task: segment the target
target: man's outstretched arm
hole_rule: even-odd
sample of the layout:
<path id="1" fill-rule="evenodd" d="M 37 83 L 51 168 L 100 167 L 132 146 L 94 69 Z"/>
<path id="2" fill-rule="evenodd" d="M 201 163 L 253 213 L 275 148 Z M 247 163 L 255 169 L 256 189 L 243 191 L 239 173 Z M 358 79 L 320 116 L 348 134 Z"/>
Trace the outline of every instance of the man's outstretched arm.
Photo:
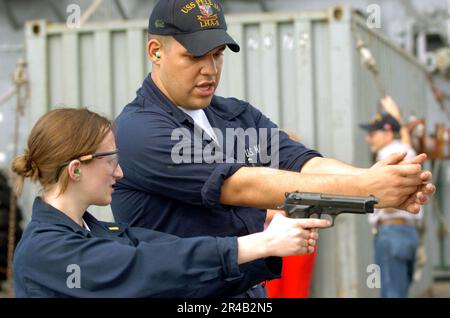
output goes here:
<path id="1" fill-rule="evenodd" d="M 361 169 L 365 172 L 350 174 L 314 174 L 304 172 L 300 173 L 260 167 L 243 167 L 225 181 L 221 189 L 221 204 L 240 206 L 248 206 L 275 209 L 283 203 L 285 193 L 294 191 L 315 192 L 343 195 L 374 195 L 380 198 L 378 208 L 393 207 L 417 213 L 429 194 L 434 193 L 434 186 L 430 184 L 424 190 L 422 200 L 418 200 L 416 195 L 424 180 L 432 175 L 428 172 L 423 172 L 419 163 L 412 163 L 399 165 L 389 164 L 396 160 L 400 161 L 404 158 L 399 155 L 394 155 L 380 162 L 369 169 Z M 327 162 L 329 170 L 331 160 Z"/>
<path id="2" fill-rule="evenodd" d="M 340 161 L 336 159 L 330 158 L 314 157 L 306 162 L 301 169 L 301 173 L 312 174 L 326 174 L 349 175 L 360 175 L 366 173 L 368 169 L 366 168 L 358 168 Z"/>
<path id="3" fill-rule="evenodd" d="M 361 175 L 365 173 L 370 169 L 375 169 L 378 167 L 385 165 L 394 165 L 398 164 L 402 165 L 413 164 L 417 164 L 421 165 L 425 162 L 427 158 L 426 154 L 421 154 L 409 159 L 404 159 L 406 155 L 406 152 L 402 152 L 393 155 L 386 159 L 378 162 L 368 169 L 360 168 L 349 165 L 335 159 L 329 158 L 323 158 L 317 157 L 310 160 L 304 165 L 301 171 L 303 173 L 332 174 Z M 428 196 L 432 195 L 435 191 L 435 187 L 430 184 L 424 184 L 432 179 L 432 174 L 428 171 L 424 171 L 419 175 L 423 182 L 423 184 L 419 186 L 415 192 L 410 195 L 406 203 L 402 205 L 403 207 L 417 204 L 422 205 L 426 203 L 428 199 Z M 406 209 L 405 210 L 410 211 L 410 209 Z"/>
<path id="4" fill-rule="evenodd" d="M 314 157 L 306 162 L 303 166 L 301 170 L 302 173 L 315 174 L 334 174 L 355 175 L 359 175 L 363 174 L 367 172 L 369 168 L 361 168 L 350 165 L 340 161 L 336 159 L 330 158 Z M 398 153 L 397 155 L 390 160 L 388 164 L 423 164 L 427 158 L 425 154 L 421 154 L 413 158 L 404 160 L 406 153 L 407 152 Z M 431 180 L 431 175 L 430 178 L 423 181 L 427 181 Z M 376 166 L 377 164 L 373 165 Z"/>

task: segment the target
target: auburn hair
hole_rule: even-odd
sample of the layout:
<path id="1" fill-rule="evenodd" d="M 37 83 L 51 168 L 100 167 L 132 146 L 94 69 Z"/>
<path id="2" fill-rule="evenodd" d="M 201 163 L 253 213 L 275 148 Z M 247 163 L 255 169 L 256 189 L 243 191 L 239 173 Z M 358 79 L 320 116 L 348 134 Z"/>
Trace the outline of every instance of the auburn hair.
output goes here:
<path id="1" fill-rule="evenodd" d="M 66 190 L 68 185 L 69 177 L 67 169 L 61 169 L 61 164 L 66 161 L 78 158 L 84 155 L 94 153 L 107 135 L 112 129 L 112 124 L 110 120 L 100 115 L 85 108 L 76 109 L 74 108 L 60 108 L 49 111 L 40 118 L 31 130 L 24 153 L 16 157 L 12 163 L 12 170 L 17 176 L 16 194 L 21 195 L 25 178 L 29 178 L 33 182 L 39 182 L 44 189 L 50 185 L 55 184 L 59 182 L 61 186 L 60 194 Z"/>

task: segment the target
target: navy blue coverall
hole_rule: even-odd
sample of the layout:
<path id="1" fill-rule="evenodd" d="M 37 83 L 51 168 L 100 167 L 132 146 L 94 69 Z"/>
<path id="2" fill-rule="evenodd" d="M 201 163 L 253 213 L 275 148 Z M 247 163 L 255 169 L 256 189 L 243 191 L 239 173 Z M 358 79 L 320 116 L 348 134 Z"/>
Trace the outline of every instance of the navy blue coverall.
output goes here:
<path id="1" fill-rule="evenodd" d="M 62 212 L 44 202 L 41 198 L 37 197 L 33 205 L 32 219 L 21 239 L 14 254 L 14 284 L 16 297 L 208 297 L 232 296 L 238 291 L 242 292 L 261 281 L 280 277 L 281 269 L 281 258 L 273 257 L 254 261 L 251 271 L 242 272 L 237 262 L 237 237 L 216 238 L 212 237 L 181 238 L 172 235 L 141 228 L 132 228 L 122 223 L 112 223 L 100 222 L 87 212 L 82 216 L 90 231 L 80 226 Z M 204 286 L 208 286 L 206 293 Z"/>
<path id="2" fill-rule="evenodd" d="M 221 162 L 202 162 L 195 159 L 195 139 L 199 136 L 198 126 L 194 125 L 193 119 L 170 101 L 159 89 L 148 74 L 134 100 L 125 107 L 116 119 L 115 126 L 116 143 L 121 154 L 119 161 L 125 177 L 116 182 L 111 205 L 115 220 L 125 222 L 133 226 L 139 226 L 184 237 L 192 237 L 202 235 L 223 236 L 240 236 L 262 231 L 266 217 L 266 211 L 250 207 L 228 206 L 220 203 L 220 193 L 223 182 L 243 166 L 270 166 L 273 162 L 262 162 L 261 156 L 252 156 L 257 160 L 239 160 L 237 147 L 242 146 L 243 141 L 236 137 L 230 145 L 223 141 L 219 148 L 224 158 Z M 248 103 L 237 99 L 214 96 L 209 106 L 204 109 L 205 114 L 212 127 L 218 129 L 224 137 L 228 130 L 241 130 L 255 129 L 258 134 L 258 145 L 252 145 L 246 138 L 244 146 L 248 155 L 265 147 L 269 148 L 265 151 L 269 154 L 278 152 L 279 163 L 277 168 L 292 171 L 299 172 L 304 164 L 310 159 L 321 155 L 316 151 L 309 149 L 300 143 L 293 141 L 268 118 Z M 181 141 L 172 135 L 176 129 L 185 129 L 191 136 L 191 153 L 194 159 L 190 162 L 173 162 L 173 151 Z M 277 149 L 271 149 L 274 130 L 278 135 Z M 210 143 L 204 138 L 203 147 Z M 268 131 L 265 138 L 261 131 Z"/>

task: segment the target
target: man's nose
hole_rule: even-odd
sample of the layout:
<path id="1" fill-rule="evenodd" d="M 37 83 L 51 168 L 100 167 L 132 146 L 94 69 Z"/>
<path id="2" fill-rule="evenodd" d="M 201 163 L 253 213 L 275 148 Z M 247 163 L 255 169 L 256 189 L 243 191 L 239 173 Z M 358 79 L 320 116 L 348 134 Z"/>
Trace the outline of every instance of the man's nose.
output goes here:
<path id="1" fill-rule="evenodd" d="M 204 62 L 203 66 L 201 70 L 201 74 L 204 75 L 215 75 L 218 73 L 217 64 L 213 56 L 208 54 L 204 58 Z"/>

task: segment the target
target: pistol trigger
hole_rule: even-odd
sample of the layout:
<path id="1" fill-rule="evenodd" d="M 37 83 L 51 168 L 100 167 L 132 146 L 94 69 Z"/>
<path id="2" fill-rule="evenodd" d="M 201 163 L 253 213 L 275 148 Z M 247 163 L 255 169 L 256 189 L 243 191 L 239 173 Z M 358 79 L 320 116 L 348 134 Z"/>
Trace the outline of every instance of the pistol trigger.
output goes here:
<path id="1" fill-rule="evenodd" d="M 331 225 L 333 228 L 334 225 L 336 216 L 334 215 L 332 215 L 331 218 Z"/>

